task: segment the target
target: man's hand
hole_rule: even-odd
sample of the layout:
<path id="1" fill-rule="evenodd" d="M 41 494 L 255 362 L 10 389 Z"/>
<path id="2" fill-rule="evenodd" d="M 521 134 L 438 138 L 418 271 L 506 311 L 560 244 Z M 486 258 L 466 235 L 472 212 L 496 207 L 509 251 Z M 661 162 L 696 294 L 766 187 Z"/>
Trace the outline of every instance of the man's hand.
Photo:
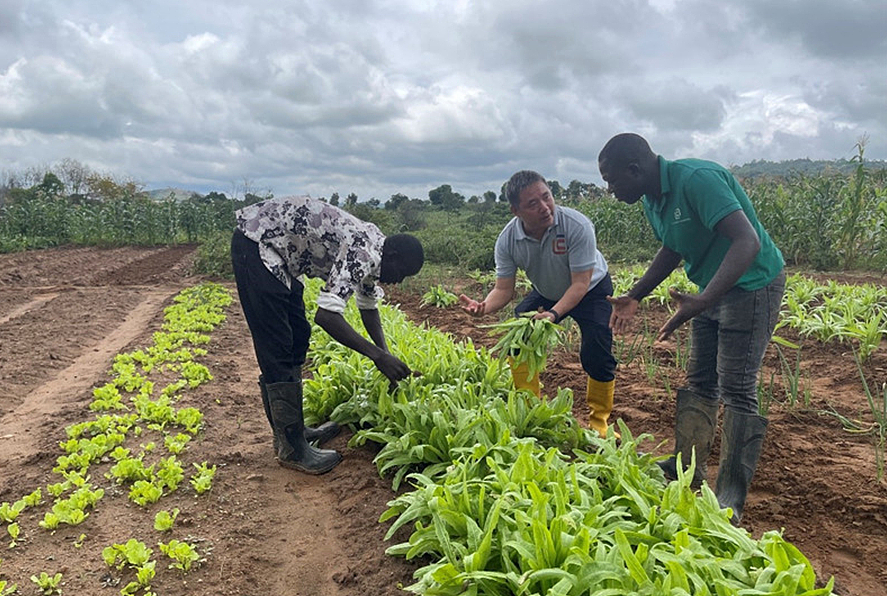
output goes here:
<path id="1" fill-rule="evenodd" d="M 485 301 L 477 301 L 463 294 L 459 294 L 459 302 L 460 306 L 464 311 L 473 316 L 480 316 L 486 313 L 486 305 Z"/>
<path id="2" fill-rule="evenodd" d="M 537 311 L 533 316 L 534 320 L 547 319 L 553 323 L 557 323 L 555 314 L 549 310 L 544 309 L 543 307 L 539 307 Z"/>
<path id="3" fill-rule="evenodd" d="M 609 325 L 613 332 L 617 334 L 625 334 L 629 329 L 629 325 L 637 310 L 639 302 L 627 295 L 623 295 L 618 297 L 607 296 L 607 300 L 612 305 L 612 309 Z"/>
<path id="4" fill-rule="evenodd" d="M 401 380 L 410 376 L 412 372 L 410 368 L 398 358 L 387 352 L 380 352 L 380 354 L 373 359 L 375 365 L 391 382 L 393 387 Z"/>
<path id="5" fill-rule="evenodd" d="M 667 339 L 670 335 L 684 323 L 704 311 L 708 306 L 707 301 L 702 298 L 700 294 L 693 294 L 681 293 L 673 288 L 669 290 L 670 297 L 677 302 L 678 307 L 674 315 L 660 328 L 657 340 L 660 341 Z"/>

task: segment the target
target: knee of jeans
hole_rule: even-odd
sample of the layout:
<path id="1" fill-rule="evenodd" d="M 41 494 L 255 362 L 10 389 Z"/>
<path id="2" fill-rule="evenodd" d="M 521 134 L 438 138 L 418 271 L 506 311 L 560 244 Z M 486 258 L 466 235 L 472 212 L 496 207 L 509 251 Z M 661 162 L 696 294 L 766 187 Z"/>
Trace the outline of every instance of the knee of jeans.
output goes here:
<path id="1" fill-rule="evenodd" d="M 719 389 L 717 376 L 708 374 L 687 372 L 687 384 L 692 392 L 701 397 L 715 400 L 719 399 Z"/>

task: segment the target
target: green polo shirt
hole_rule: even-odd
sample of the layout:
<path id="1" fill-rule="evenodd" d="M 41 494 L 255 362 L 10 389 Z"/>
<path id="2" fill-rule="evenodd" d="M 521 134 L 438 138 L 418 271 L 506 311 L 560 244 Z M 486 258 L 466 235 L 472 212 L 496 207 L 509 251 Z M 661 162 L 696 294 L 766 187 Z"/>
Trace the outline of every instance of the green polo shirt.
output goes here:
<path id="1" fill-rule="evenodd" d="M 784 267 L 783 256 L 759 221 L 747 195 L 738 182 L 728 170 L 713 162 L 696 159 L 667 160 L 659 156 L 662 196 L 656 201 L 645 195 L 643 201 L 646 216 L 656 236 L 665 246 L 681 255 L 688 278 L 703 290 L 714 276 L 731 244 L 729 239 L 715 231 L 716 224 L 730 213 L 742 209 L 760 239 L 761 248 L 754 261 L 735 285 L 751 292 L 768 285 Z"/>

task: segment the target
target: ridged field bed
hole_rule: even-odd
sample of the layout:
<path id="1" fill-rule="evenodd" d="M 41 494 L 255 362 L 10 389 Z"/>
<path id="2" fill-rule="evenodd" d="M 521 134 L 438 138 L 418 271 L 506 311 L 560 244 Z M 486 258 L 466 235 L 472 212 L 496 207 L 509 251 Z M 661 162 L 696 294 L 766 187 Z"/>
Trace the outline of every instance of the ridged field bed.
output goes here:
<path id="1" fill-rule="evenodd" d="M 344 453 L 344 461 L 324 477 L 304 476 L 277 466 L 259 394 L 252 345 L 231 282 L 201 279 L 189 273 L 194 247 L 158 248 L 64 248 L 0 256 L 0 501 L 2 548 L 0 552 L 0 595 L 15 583 L 20 594 L 32 594 L 58 576 L 62 594 L 254 595 L 277 594 L 403 594 L 406 587 L 431 594 L 588 593 L 594 584 L 608 593 L 830 593 L 852 596 L 887 595 L 887 489 L 877 444 L 877 406 L 887 374 L 887 348 L 880 344 L 857 366 L 851 341 L 826 341 L 785 326 L 768 352 L 762 378 L 771 423 L 740 531 L 731 527 L 705 490 L 697 496 L 679 483 L 666 487 L 656 475 L 654 457 L 668 452 L 673 428 L 674 390 L 681 385 L 685 335 L 660 345 L 626 338 L 620 345 L 614 420 L 621 420 L 622 440 L 598 441 L 585 430 L 584 378 L 572 330 L 552 352 L 542 377 L 547 400 L 537 401 L 510 390 L 507 371 L 490 352 L 497 340 L 483 324 L 453 307 L 421 306 L 426 287 L 416 280 L 388 292 L 384 321 L 393 351 L 422 373 L 392 393 L 368 361 L 335 346 L 320 332 L 312 340 L 316 359 L 305 387 L 308 409 L 350 425 L 330 446 Z M 636 337 L 664 322 L 669 306 L 654 301 L 643 309 Z M 174 307 L 223 297 L 210 313 L 180 318 Z M 467 279 L 441 280 L 450 290 L 479 294 L 477 282 Z M 878 279 L 843 276 L 841 283 L 878 284 Z M 713 486 L 718 454 L 716 447 L 708 469 Z"/>

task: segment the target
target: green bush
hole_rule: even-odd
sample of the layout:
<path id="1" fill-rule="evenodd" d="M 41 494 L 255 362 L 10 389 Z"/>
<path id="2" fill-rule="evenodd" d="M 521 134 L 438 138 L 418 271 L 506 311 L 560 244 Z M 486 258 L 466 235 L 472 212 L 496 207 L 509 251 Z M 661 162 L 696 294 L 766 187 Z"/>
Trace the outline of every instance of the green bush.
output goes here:
<path id="1" fill-rule="evenodd" d="M 227 279 L 233 278 L 233 271 L 231 259 L 230 246 L 232 231 L 220 231 L 210 235 L 199 245 L 194 266 L 196 273 Z"/>

